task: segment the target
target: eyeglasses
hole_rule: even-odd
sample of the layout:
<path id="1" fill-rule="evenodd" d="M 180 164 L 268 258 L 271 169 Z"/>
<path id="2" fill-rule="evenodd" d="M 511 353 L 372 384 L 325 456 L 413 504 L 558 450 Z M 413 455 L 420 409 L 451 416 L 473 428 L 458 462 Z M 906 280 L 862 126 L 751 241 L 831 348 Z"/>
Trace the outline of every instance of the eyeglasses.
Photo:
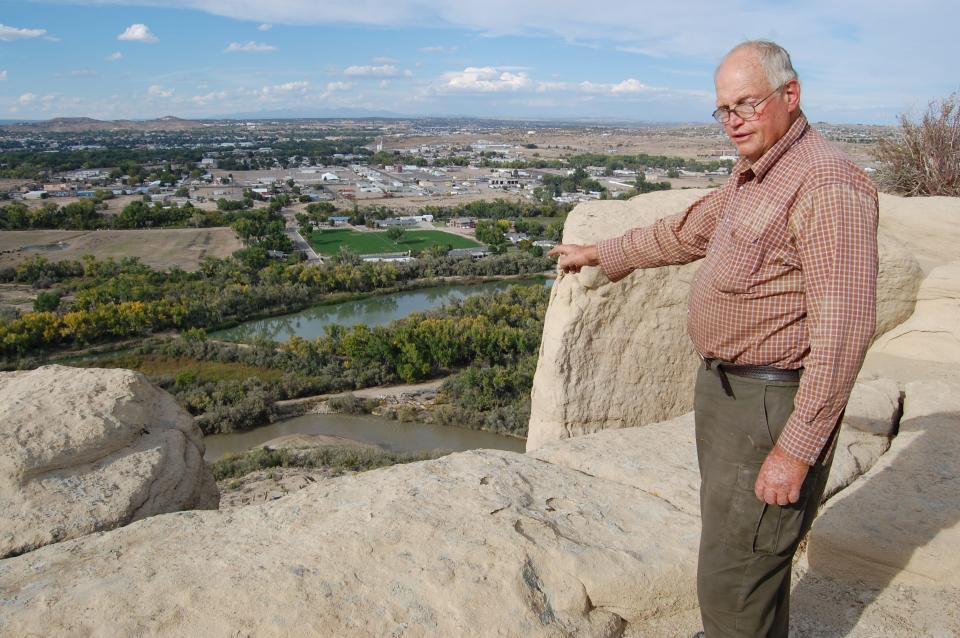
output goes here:
<path id="1" fill-rule="evenodd" d="M 724 124 L 730 120 L 731 113 L 736 113 L 738 117 L 744 120 L 748 120 L 752 119 L 756 116 L 758 107 L 785 86 L 781 84 L 769 94 L 758 102 L 754 104 L 743 102 L 736 105 L 732 108 L 725 106 L 719 107 L 711 114 L 717 121 Z"/>

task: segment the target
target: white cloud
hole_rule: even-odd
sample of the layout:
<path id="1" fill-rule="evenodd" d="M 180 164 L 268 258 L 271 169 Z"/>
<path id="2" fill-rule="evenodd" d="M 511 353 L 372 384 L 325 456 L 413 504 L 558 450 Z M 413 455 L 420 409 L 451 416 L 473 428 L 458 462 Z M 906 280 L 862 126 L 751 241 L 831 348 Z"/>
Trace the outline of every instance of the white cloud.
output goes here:
<path id="1" fill-rule="evenodd" d="M 388 64 L 376 66 L 360 66 L 356 65 L 348 67 L 344 71 L 344 75 L 349 76 L 384 77 L 395 77 L 398 73 L 396 66 Z"/>
<path id="2" fill-rule="evenodd" d="M 8 73 L 7 70 L 3 70 L 1 71 L 0 72 L 0 81 L 6 81 L 8 77 Z"/>
<path id="3" fill-rule="evenodd" d="M 515 91 L 530 88 L 533 84 L 527 72 L 514 73 L 507 71 L 499 71 L 493 67 L 467 67 L 463 71 L 446 73 L 442 77 L 443 87 L 449 90 L 477 92 L 494 92 Z"/>
<path id="4" fill-rule="evenodd" d="M 351 89 L 353 85 L 351 83 L 341 82 L 331 82 L 326 85 L 325 90 L 329 92 L 340 91 L 345 91 Z"/>
<path id="5" fill-rule="evenodd" d="M 122 41 L 133 41 L 147 43 L 156 43 L 160 41 L 149 29 L 144 23 L 136 23 L 131 25 L 116 38 Z"/>
<path id="6" fill-rule="evenodd" d="M 244 43 L 232 42 L 224 51 L 224 53 L 268 53 L 277 51 L 277 47 L 267 44 L 261 43 L 257 43 L 253 41 L 249 41 Z"/>
<path id="7" fill-rule="evenodd" d="M 149 98 L 168 98 L 172 96 L 174 92 L 174 89 L 170 88 L 171 89 L 165 88 L 159 85 L 151 85 L 148 89 L 147 94 Z"/>
<path id="8" fill-rule="evenodd" d="M 12 41 L 22 39 L 30 39 L 44 36 L 47 32 L 45 29 L 39 29 L 17 28 L 5 25 L 0 22 L 0 41 Z"/>
<path id="9" fill-rule="evenodd" d="M 610 92 L 614 94 L 641 93 L 656 90 L 648 86 L 633 78 L 629 78 L 619 83 L 614 85 L 610 88 Z"/>
<path id="10" fill-rule="evenodd" d="M 198 105 L 206 105 L 211 103 L 211 102 L 224 100 L 228 97 L 228 93 L 225 91 L 221 91 L 217 92 L 211 92 L 204 95 L 192 96 L 189 101 Z"/>
<path id="11" fill-rule="evenodd" d="M 259 31 L 268 31 L 272 28 L 272 24 L 268 23 L 262 23 L 257 27 Z"/>
<path id="12" fill-rule="evenodd" d="M 30 92 L 22 94 L 18 99 L 18 102 L 22 105 L 28 105 L 36 101 L 38 96 Z"/>
<path id="13" fill-rule="evenodd" d="M 270 87 L 275 91 L 284 92 L 303 91 L 307 89 L 310 83 L 306 81 L 294 81 Z"/>
<path id="14" fill-rule="evenodd" d="M 121 52 L 117 51 L 110 54 L 104 59 L 111 62 L 118 61 L 124 58 Z"/>

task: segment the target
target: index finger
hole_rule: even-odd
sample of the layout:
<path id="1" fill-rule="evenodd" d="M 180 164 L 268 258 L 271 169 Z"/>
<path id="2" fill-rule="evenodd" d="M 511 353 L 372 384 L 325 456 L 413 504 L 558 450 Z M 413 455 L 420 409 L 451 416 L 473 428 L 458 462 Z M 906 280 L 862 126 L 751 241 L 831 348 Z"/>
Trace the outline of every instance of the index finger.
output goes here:
<path id="1" fill-rule="evenodd" d="M 547 252 L 547 256 L 555 256 L 564 252 L 560 249 L 564 247 L 561 243 L 552 248 Z"/>

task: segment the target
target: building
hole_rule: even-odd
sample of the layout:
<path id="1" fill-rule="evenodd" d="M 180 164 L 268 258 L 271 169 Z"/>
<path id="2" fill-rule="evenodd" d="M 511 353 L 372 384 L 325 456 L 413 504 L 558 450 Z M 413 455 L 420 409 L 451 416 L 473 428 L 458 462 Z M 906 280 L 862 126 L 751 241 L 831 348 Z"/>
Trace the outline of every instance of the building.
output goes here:
<path id="1" fill-rule="evenodd" d="M 473 248 L 468 248 L 452 249 L 448 251 L 447 256 L 455 258 L 464 258 L 469 257 L 475 259 L 479 259 L 487 256 L 491 254 L 490 250 L 485 247 L 477 247 Z"/>
<path id="2" fill-rule="evenodd" d="M 396 226 L 414 226 L 420 222 L 419 218 L 409 217 L 399 217 L 395 218 L 391 218 L 379 220 L 375 220 L 376 227 L 385 228 Z"/>
<path id="3" fill-rule="evenodd" d="M 492 177 L 489 182 L 490 188 L 499 188 L 503 189 L 514 188 L 519 188 L 520 182 L 518 178 L 512 177 L 499 176 L 497 177 Z"/>
<path id="4" fill-rule="evenodd" d="M 328 220 L 333 226 L 344 225 L 349 224 L 350 218 L 349 216 L 333 216 L 328 218 Z"/>
<path id="5" fill-rule="evenodd" d="M 455 228 L 460 228 L 471 229 L 476 228 L 477 218 L 473 217 L 458 217 L 449 219 L 448 226 Z"/>
<path id="6" fill-rule="evenodd" d="M 365 262 L 391 262 L 395 263 L 402 262 L 408 262 L 415 261 L 415 258 L 409 255 L 409 253 L 385 253 L 381 254 L 363 256 L 362 259 Z"/>

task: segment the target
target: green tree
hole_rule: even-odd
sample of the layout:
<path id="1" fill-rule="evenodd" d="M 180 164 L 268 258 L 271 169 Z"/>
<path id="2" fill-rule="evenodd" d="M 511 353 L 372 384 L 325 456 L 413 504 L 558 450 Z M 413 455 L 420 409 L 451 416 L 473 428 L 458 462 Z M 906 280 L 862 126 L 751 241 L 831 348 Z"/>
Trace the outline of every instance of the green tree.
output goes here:
<path id="1" fill-rule="evenodd" d="M 34 312 L 51 312 L 55 311 L 59 308 L 61 300 L 60 294 L 56 292 L 40 292 L 35 299 L 33 303 L 33 308 Z"/>
<path id="2" fill-rule="evenodd" d="M 405 234 L 405 229 L 400 226 L 390 226 L 386 232 L 386 236 L 393 241 L 399 243 Z"/>

